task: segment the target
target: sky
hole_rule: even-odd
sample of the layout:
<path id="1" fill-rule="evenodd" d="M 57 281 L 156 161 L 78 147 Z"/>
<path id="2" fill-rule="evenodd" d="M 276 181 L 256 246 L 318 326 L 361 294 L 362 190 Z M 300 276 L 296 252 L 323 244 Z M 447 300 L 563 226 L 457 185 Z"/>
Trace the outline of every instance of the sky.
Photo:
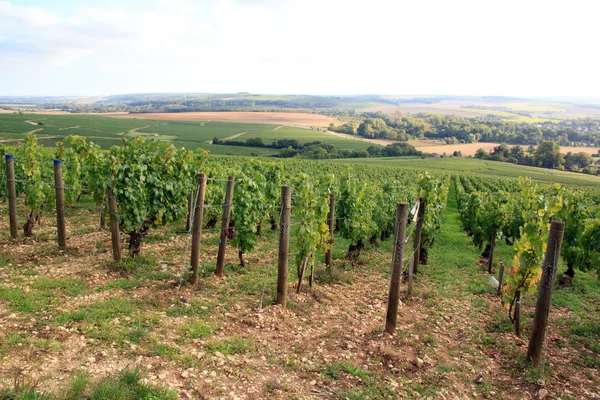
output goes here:
<path id="1" fill-rule="evenodd" d="M 100 96 L 129 93 L 187 92 L 220 93 L 246 92 L 284 94 L 348 95 L 352 94 L 542 96 L 577 96 L 600 97 L 600 42 L 597 27 L 600 22 L 600 3 L 592 0 L 501 0 L 195 0 L 148 0 L 144 1 L 74 0 L 0 0 L 0 96 Z"/>

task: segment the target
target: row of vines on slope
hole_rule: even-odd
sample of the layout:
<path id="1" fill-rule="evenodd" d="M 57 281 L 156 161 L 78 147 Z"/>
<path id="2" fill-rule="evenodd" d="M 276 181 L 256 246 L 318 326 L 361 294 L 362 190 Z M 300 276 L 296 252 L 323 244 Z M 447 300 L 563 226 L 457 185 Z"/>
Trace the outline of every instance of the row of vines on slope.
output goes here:
<path id="1" fill-rule="evenodd" d="M 277 229 L 281 184 L 293 184 L 293 224 L 297 232 L 299 253 L 297 265 L 312 265 L 318 254 L 325 252 L 329 244 L 329 234 L 326 219 L 329 208 L 329 194 L 337 196 L 337 226 L 340 236 L 350 241 L 347 257 L 354 261 L 364 246 L 390 237 L 393 229 L 395 204 L 400 201 L 413 202 L 420 197 L 427 201 L 426 219 L 423 230 L 424 245 L 432 245 L 435 232 L 439 229 L 446 201 L 447 187 L 446 178 L 438 179 L 428 174 L 380 168 L 367 168 L 305 162 L 274 162 L 232 157 L 207 157 L 205 150 L 191 151 L 154 140 L 147 141 L 140 137 L 128 140 L 106 151 L 78 136 L 69 136 L 51 152 L 38 147 L 34 135 L 28 135 L 23 147 L 11 149 L 15 156 L 19 197 L 25 194 L 29 217 L 25 235 L 30 234 L 42 211 L 51 211 L 53 206 L 52 158 L 64 159 L 63 173 L 67 204 L 74 204 L 84 196 L 91 196 L 102 216 L 105 208 L 107 188 L 112 186 L 118 205 L 117 218 L 121 231 L 129 236 L 129 249 L 132 256 L 140 253 L 143 239 L 152 228 L 185 218 L 194 195 L 197 174 L 204 171 L 209 177 L 203 211 L 207 225 L 214 227 L 219 219 L 225 191 L 222 182 L 229 176 L 236 176 L 236 181 L 229 233 L 238 252 L 241 266 L 245 264 L 244 254 L 254 249 L 259 239 L 262 223 L 269 221 L 272 229 Z"/>
<path id="2" fill-rule="evenodd" d="M 491 182 L 476 177 L 454 176 L 454 182 L 457 193 L 457 203 L 465 231 L 473 238 L 473 243 L 481 248 L 488 243 L 484 256 L 488 256 L 491 242 L 503 239 L 513 246 L 514 259 L 510 268 L 508 277 L 502 289 L 504 296 L 503 300 L 511 309 L 519 293 L 534 293 L 541 276 L 549 233 L 552 219 L 566 221 L 562 254 L 567 267 L 564 279 L 568 280 L 574 277 L 576 268 L 582 271 L 587 271 L 599 265 L 600 214 L 598 206 L 593 202 L 589 201 L 586 192 L 557 184 L 549 185 L 535 184 L 529 178 Z"/>

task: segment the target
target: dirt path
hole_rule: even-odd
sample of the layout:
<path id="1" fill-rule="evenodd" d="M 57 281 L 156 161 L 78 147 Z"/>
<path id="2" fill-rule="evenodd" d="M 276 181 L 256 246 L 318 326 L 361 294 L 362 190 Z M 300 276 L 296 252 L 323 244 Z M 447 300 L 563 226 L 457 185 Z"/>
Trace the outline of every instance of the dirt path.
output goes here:
<path id="1" fill-rule="evenodd" d="M 387 139 L 373 139 L 365 138 L 361 136 L 357 135 L 353 135 L 335 132 L 326 129 L 326 133 L 347 139 L 353 140 L 357 140 L 379 145 L 386 146 L 397 142 L 399 141 Z"/>
<path id="2" fill-rule="evenodd" d="M 247 133 L 247 131 L 239 133 L 230 136 L 223 139 L 221 140 L 228 141 L 226 140 L 231 140 L 241 136 Z"/>

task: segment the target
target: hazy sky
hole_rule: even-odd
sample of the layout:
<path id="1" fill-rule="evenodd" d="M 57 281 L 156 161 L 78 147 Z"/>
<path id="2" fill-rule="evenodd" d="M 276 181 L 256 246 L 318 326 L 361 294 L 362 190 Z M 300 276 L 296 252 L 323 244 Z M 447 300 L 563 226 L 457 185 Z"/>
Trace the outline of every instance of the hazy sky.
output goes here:
<path id="1" fill-rule="evenodd" d="M 0 1 L 0 95 L 101 95 L 148 92 L 239 92 L 317 94 L 451 94 L 537 96 L 549 95 L 600 96 L 600 3 L 593 0 L 578 1 L 486 0 L 388 0 L 164 0 L 148 1 L 56 0 Z"/>

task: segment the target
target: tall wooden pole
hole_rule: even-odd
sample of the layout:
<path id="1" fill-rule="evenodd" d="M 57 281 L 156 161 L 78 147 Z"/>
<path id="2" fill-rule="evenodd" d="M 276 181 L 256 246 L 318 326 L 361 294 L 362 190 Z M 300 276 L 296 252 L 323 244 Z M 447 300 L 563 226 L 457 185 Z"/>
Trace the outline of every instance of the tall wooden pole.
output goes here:
<path id="1" fill-rule="evenodd" d="M 191 265 L 192 275 L 190 278 L 190 283 L 194 286 L 198 285 L 199 276 L 198 272 L 199 266 L 199 256 L 202 226 L 205 193 L 206 189 L 206 174 L 200 173 L 198 177 L 198 184 L 197 197 L 195 203 L 192 231 Z"/>
<path id="2" fill-rule="evenodd" d="M 217 262 L 215 271 L 215 275 L 219 277 L 223 277 L 224 262 L 226 250 L 227 238 L 227 232 L 229 225 L 233 195 L 235 180 L 233 176 L 228 177 L 225 199 L 223 205 L 222 224 L 220 236 Z"/>
<path id="3" fill-rule="evenodd" d="M 414 246 L 414 250 L 412 274 L 416 274 L 418 271 L 418 266 L 420 261 L 421 245 L 421 240 L 423 220 L 426 204 L 424 200 L 420 198 L 419 203 L 419 207 L 417 216 L 417 220 L 415 230 L 415 234 L 413 242 Z M 409 275 L 411 272 L 409 269 Z"/>
<path id="4" fill-rule="evenodd" d="M 330 237 L 330 247 L 326 253 L 326 269 L 329 274 L 331 274 L 332 253 L 332 249 L 334 242 L 335 217 L 335 204 L 336 198 L 334 194 L 330 194 L 330 209 L 327 217 L 327 221 L 329 229 Z"/>
<path id="5" fill-rule="evenodd" d="M 281 191 L 281 205 L 280 224 L 279 243 L 278 266 L 277 293 L 277 297 L 276 304 L 280 304 L 284 309 L 286 308 L 287 292 L 288 259 L 289 253 L 289 235 L 291 206 L 291 186 L 282 186 Z"/>
<path id="6" fill-rule="evenodd" d="M 8 196 L 9 208 L 10 230 L 10 234 L 13 239 L 16 239 L 18 236 L 16 201 L 15 177 L 14 170 L 14 156 L 11 154 L 5 154 L 7 176 Z"/>
<path id="7" fill-rule="evenodd" d="M 565 223 L 561 221 L 552 221 L 550 231 L 541 279 L 538 285 L 538 293 L 532 331 L 529 343 L 527 355 L 527 360 L 532 361 L 535 368 L 539 365 L 547 327 L 555 278 L 561 251 L 564 231 L 565 227 Z"/>
<path id="8" fill-rule="evenodd" d="M 121 248 L 119 226 L 116 215 L 117 215 L 117 208 L 116 197 L 113 192 L 113 189 L 109 187 L 107 192 L 109 213 L 110 226 L 112 246 L 113 256 L 114 261 L 117 263 L 121 262 L 122 257 L 121 254 Z"/>
<path id="9" fill-rule="evenodd" d="M 57 224 L 58 238 L 58 245 L 60 250 L 66 250 L 66 228 L 64 208 L 64 192 L 62 176 L 62 160 L 54 160 L 55 193 L 56 205 Z"/>
<path id="10" fill-rule="evenodd" d="M 396 236 L 394 240 L 392 274 L 391 272 L 386 318 L 385 331 L 391 334 L 395 333 L 396 327 L 399 301 L 400 287 L 402 276 L 403 254 L 405 238 L 408 210 L 408 203 L 398 203 L 396 215 L 395 227 Z"/>

